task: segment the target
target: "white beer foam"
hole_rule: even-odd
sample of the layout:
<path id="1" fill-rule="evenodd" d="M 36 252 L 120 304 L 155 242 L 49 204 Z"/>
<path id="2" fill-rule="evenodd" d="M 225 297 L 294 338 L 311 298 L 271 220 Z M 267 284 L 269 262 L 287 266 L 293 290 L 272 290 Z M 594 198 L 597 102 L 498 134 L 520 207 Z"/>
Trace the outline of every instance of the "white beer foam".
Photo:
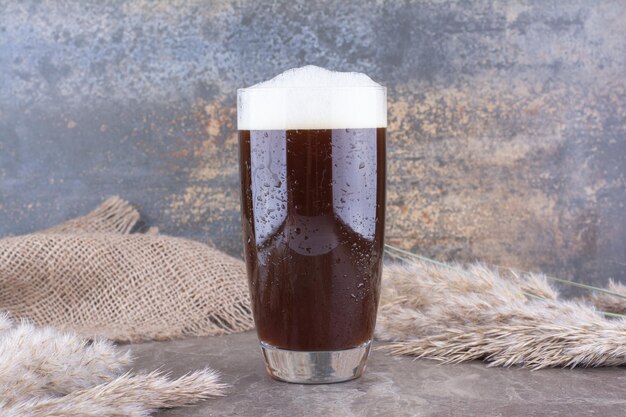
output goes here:
<path id="1" fill-rule="evenodd" d="M 386 97 L 386 89 L 365 74 L 354 72 L 337 72 L 311 65 L 288 70 L 273 78 L 250 87 L 238 90 L 238 130 L 285 130 L 308 129 L 382 128 L 387 126 Z"/>

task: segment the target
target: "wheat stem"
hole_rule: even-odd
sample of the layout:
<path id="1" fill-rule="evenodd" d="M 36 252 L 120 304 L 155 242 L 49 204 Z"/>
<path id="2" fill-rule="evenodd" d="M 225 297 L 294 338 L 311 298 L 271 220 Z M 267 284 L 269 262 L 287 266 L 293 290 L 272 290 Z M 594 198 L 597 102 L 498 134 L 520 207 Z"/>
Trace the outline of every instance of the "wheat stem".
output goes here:
<path id="1" fill-rule="evenodd" d="M 392 257 L 392 258 L 407 261 L 407 257 L 413 258 L 455 271 L 460 273 L 467 274 L 467 272 L 449 265 L 443 262 L 437 261 L 430 258 L 415 254 L 411 252 L 395 247 L 391 245 L 385 244 L 386 253 Z M 586 289 L 590 291 L 596 291 L 626 299 L 626 295 L 621 294 L 610 290 L 589 285 L 574 282 L 554 277 L 546 276 L 546 278 L 559 282 Z M 626 315 L 625 315 L 597 310 L 597 312 L 607 317 L 619 318 L 622 319 L 626 318 Z M 530 272 L 495 265 L 491 265 L 500 269 L 507 269 L 513 272 L 529 273 Z M 543 297 L 524 291 L 524 295 L 534 299 L 545 300 Z M 399 254 L 393 253 L 392 251 L 398 252 Z"/>
<path id="2" fill-rule="evenodd" d="M 596 291 L 621 298 L 626 299 L 626 295 L 603 288 L 593 286 L 551 276 L 545 275 L 546 279 L 572 286 L 585 289 L 591 291 Z M 394 250 L 404 255 L 453 270 L 461 272 L 458 269 L 441 262 L 419 255 L 410 252 L 387 244 L 384 244 L 388 254 L 392 255 L 388 250 Z M 495 265 L 491 265 L 500 269 L 507 269 L 512 271 L 516 271 L 524 273 L 529 273 L 531 272 Z M 398 258 L 398 255 L 394 256 Z"/>

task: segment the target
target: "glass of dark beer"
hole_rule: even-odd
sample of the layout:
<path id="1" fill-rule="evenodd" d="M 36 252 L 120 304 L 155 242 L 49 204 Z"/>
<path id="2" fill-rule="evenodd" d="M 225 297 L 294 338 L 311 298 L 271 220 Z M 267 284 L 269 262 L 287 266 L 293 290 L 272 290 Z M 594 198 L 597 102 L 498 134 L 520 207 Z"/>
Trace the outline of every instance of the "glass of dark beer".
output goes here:
<path id="1" fill-rule="evenodd" d="M 373 336 L 379 297 L 383 250 L 385 206 L 386 134 L 386 89 L 363 74 L 333 72 L 317 67 L 309 66 L 288 71 L 269 81 L 238 91 L 238 127 L 239 131 L 243 237 L 253 314 L 268 373 L 275 379 L 298 383 L 328 383 L 346 381 L 359 377 L 363 372 Z"/>

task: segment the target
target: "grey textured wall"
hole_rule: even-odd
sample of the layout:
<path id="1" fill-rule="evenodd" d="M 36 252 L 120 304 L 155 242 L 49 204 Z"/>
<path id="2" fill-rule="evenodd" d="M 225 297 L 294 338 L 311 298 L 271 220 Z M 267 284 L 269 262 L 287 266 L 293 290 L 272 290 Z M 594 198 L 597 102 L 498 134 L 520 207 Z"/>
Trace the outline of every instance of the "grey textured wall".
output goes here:
<path id="1" fill-rule="evenodd" d="M 302 1 L 19 1 L 0 1 L 0 235 L 30 232 L 88 210 L 107 196 L 118 194 L 138 205 L 148 223 L 160 225 L 162 232 L 205 240 L 238 255 L 240 248 L 235 89 L 267 78 L 287 68 L 311 63 L 335 69 L 364 71 L 389 87 L 389 149 L 388 242 L 445 260 L 481 260 L 524 268 L 537 269 L 584 281 L 603 282 L 608 276 L 626 280 L 626 2 L 622 1 Z"/>

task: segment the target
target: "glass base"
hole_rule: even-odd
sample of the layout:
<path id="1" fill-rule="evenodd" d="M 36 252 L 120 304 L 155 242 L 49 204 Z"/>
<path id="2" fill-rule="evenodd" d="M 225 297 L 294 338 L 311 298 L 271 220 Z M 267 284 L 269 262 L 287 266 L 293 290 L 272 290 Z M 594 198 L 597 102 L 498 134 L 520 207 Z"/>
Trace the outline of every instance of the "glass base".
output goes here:
<path id="1" fill-rule="evenodd" d="M 331 351 L 295 351 L 276 348 L 261 341 L 261 346 L 265 360 L 267 370 L 271 377 L 278 380 L 292 383 L 309 384 L 322 384 L 348 381 L 360 377 L 363 373 L 371 344 L 371 340 L 357 347 L 343 350 Z"/>

